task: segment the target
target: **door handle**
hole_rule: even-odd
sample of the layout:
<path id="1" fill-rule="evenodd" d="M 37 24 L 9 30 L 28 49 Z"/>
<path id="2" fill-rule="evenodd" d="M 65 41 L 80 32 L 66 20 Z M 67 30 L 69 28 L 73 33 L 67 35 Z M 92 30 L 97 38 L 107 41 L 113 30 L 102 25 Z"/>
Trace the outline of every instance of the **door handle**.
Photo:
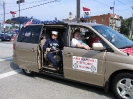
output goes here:
<path id="1" fill-rule="evenodd" d="M 68 57 L 73 56 L 73 53 L 69 52 L 66 52 L 65 56 L 66 55 Z"/>
<path id="2" fill-rule="evenodd" d="M 33 48 L 30 50 L 33 52 L 36 50 Z"/>

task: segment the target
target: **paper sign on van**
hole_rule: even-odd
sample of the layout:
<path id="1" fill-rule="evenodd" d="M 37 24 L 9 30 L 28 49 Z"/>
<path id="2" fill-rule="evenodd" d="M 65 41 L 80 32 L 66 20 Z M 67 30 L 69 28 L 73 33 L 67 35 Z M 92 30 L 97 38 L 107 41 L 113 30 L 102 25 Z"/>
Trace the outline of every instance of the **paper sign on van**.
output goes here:
<path id="1" fill-rule="evenodd" d="M 73 56 L 73 60 L 72 58 L 73 62 L 72 63 L 73 69 L 76 69 L 86 71 L 93 72 L 97 72 L 97 59 L 89 58 L 83 57 Z"/>

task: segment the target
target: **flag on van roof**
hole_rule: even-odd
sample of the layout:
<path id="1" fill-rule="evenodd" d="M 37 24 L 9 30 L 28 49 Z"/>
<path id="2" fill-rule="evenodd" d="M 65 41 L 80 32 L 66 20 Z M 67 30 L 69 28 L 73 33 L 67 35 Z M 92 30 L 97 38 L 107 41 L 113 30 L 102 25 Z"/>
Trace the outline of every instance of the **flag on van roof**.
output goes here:
<path id="1" fill-rule="evenodd" d="M 33 15 L 30 19 L 24 26 L 25 27 L 28 25 L 32 24 L 33 17 Z"/>

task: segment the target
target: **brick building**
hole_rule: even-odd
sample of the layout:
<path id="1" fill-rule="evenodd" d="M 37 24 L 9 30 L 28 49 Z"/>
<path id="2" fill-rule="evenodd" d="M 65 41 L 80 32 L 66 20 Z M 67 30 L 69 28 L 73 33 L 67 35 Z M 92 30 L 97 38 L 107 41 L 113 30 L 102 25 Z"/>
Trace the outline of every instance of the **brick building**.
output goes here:
<path id="1" fill-rule="evenodd" d="M 91 22 L 89 23 L 97 23 L 106 25 L 110 27 L 114 27 L 112 28 L 118 31 L 120 30 L 121 24 L 120 16 L 115 14 L 114 15 L 110 13 L 107 13 L 109 14 L 105 14 L 96 16 L 91 16 L 90 18 L 86 19 L 85 20 L 82 16 L 81 21 Z M 63 22 L 77 22 L 77 19 L 75 15 L 75 18 L 70 17 L 66 19 L 63 19 Z"/>
<path id="2" fill-rule="evenodd" d="M 89 22 L 94 23 L 96 22 L 97 23 L 106 25 L 110 27 L 114 27 L 112 28 L 118 31 L 119 31 L 121 24 L 120 16 L 115 14 L 114 15 L 110 13 L 106 14 L 105 14 L 97 16 L 92 16 L 88 19 L 85 19 Z M 112 23 L 113 20 L 113 25 Z"/>

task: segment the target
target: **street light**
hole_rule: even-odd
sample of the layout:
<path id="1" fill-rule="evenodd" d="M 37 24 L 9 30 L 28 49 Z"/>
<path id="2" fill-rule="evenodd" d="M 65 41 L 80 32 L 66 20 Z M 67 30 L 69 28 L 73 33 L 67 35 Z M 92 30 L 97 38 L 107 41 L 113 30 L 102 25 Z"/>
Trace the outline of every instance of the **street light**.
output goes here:
<path id="1" fill-rule="evenodd" d="M 19 18 L 20 16 L 20 3 L 26 2 L 23 0 L 19 0 L 16 2 L 19 6 Z"/>

